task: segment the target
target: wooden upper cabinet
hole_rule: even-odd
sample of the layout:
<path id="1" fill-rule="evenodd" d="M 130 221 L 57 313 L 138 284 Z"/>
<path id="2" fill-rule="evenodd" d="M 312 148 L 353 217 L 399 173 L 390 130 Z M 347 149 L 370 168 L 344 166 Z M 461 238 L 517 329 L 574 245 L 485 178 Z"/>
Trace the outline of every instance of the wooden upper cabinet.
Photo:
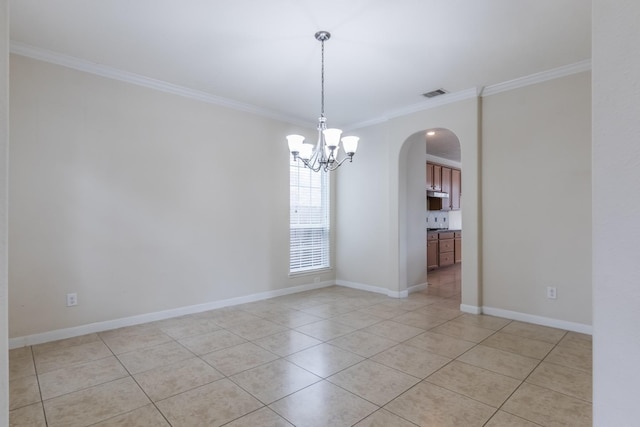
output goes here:
<path id="1" fill-rule="evenodd" d="M 441 191 L 445 193 L 451 193 L 452 185 L 452 169 L 447 167 L 442 166 L 441 169 Z M 441 210 L 452 210 L 451 201 L 451 197 L 449 198 L 443 198 L 442 202 L 442 206 Z"/>
<path id="2" fill-rule="evenodd" d="M 461 206 L 461 170 L 426 162 L 426 180 L 427 190 L 445 192 L 449 194 L 449 198 L 428 198 L 428 210 L 460 210 Z"/>
<path id="3" fill-rule="evenodd" d="M 430 163 L 426 163 L 426 182 L 427 190 L 433 190 L 433 173 L 434 165 Z"/>
<path id="4" fill-rule="evenodd" d="M 436 191 L 442 191 L 442 166 L 433 164 L 433 190 Z"/>
<path id="5" fill-rule="evenodd" d="M 449 192 L 450 196 L 449 200 L 451 210 L 460 210 L 461 188 L 461 171 L 457 169 L 451 169 L 451 188 Z"/>
<path id="6" fill-rule="evenodd" d="M 426 178 L 427 190 L 437 191 L 441 191 L 442 185 L 442 166 L 429 163 L 427 163 L 426 174 Z"/>

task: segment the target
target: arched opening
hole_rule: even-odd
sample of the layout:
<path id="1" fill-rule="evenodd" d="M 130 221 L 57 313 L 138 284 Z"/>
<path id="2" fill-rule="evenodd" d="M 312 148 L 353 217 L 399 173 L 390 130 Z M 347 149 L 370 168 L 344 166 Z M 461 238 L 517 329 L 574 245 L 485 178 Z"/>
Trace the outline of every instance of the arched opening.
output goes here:
<path id="1" fill-rule="evenodd" d="M 429 208 L 426 189 L 427 169 L 427 162 L 441 166 L 449 174 L 451 170 L 464 171 L 462 159 L 462 145 L 456 133 L 446 128 L 427 128 L 411 134 L 402 145 L 399 160 L 399 227 L 400 283 L 406 283 L 407 293 L 425 288 L 428 282 L 427 247 L 427 228 L 445 228 L 462 230 L 462 204 L 454 203 L 454 208 L 451 207 L 451 197 L 442 200 L 443 205 Z M 463 275 L 462 292 L 473 294 L 471 300 L 477 301 L 478 289 L 478 277 L 477 273 Z M 479 303 L 466 304 L 466 311 L 479 311 Z M 474 217 L 478 216 L 476 205 L 474 211 L 466 213 Z M 462 268 L 455 265 L 455 255 L 453 268 Z M 457 201 L 461 201 L 461 194 Z M 465 305 L 463 296 L 463 310 Z"/>

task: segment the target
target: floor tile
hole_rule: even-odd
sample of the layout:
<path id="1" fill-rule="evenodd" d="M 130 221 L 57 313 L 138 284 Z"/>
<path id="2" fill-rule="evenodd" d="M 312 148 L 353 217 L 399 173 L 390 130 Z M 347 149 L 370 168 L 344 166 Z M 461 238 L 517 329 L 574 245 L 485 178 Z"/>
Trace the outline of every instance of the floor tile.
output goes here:
<path id="1" fill-rule="evenodd" d="M 466 313 L 460 316 L 453 320 L 457 322 L 476 326 L 497 331 L 508 325 L 508 324 L 512 322 L 511 320 L 487 315 L 476 315 Z"/>
<path id="2" fill-rule="evenodd" d="M 35 352 L 34 356 L 35 360 L 36 370 L 40 374 L 54 370 L 77 363 L 81 363 L 104 358 L 112 355 L 112 353 L 106 345 L 101 341 L 87 343 L 78 345 L 59 348 L 55 348 L 49 351 Z"/>
<path id="3" fill-rule="evenodd" d="M 9 381 L 9 409 L 11 410 L 30 405 L 38 402 L 41 400 L 39 387 L 36 375 L 14 379 Z"/>
<path id="4" fill-rule="evenodd" d="M 9 411 L 9 425 L 13 426 L 46 427 L 46 424 L 43 407 L 41 401 L 33 404 Z"/>
<path id="5" fill-rule="evenodd" d="M 430 330 L 432 332 L 439 333 L 472 342 L 478 343 L 495 333 L 495 331 L 488 329 L 466 324 L 453 322 L 448 322 Z"/>
<path id="6" fill-rule="evenodd" d="M 447 365 L 426 379 L 429 382 L 497 408 L 511 395 L 516 388 L 520 385 L 521 381 L 480 368 L 460 362 L 456 360 Z"/>
<path id="7" fill-rule="evenodd" d="M 440 325 L 446 322 L 446 320 L 438 317 L 428 315 L 423 311 L 419 311 L 417 312 L 408 312 L 390 319 L 396 322 L 401 323 L 426 330 L 431 329 Z"/>
<path id="8" fill-rule="evenodd" d="M 590 373 L 592 370 L 592 350 L 586 347 L 573 343 L 564 343 L 566 344 L 556 346 L 545 359 L 545 361 L 565 366 L 582 370 Z"/>
<path id="9" fill-rule="evenodd" d="M 445 335 L 431 332 L 426 332 L 424 333 L 404 342 L 404 344 L 408 345 L 450 358 L 455 358 L 468 350 L 475 345 L 474 343 Z"/>
<path id="10" fill-rule="evenodd" d="M 45 412 L 49 427 L 76 427 L 87 426 L 139 408 L 150 403 L 145 395 L 131 377 L 118 380 L 86 389 L 44 401 Z"/>
<path id="11" fill-rule="evenodd" d="M 36 374 L 33 356 L 29 347 L 25 347 L 26 351 L 22 349 L 18 352 L 12 349 L 9 353 L 9 379 L 15 379 L 34 375 Z"/>
<path id="12" fill-rule="evenodd" d="M 49 342 L 33 346 L 33 354 L 39 354 L 67 347 L 78 346 L 78 345 L 102 341 L 97 333 L 93 333 L 75 337 L 59 340 Z"/>
<path id="13" fill-rule="evenodd" d="M 227 328 L 230 331 L 241 337 L 251 341 L 287 330 L 288 328 L 282 325 L 263 319 L 258 319 L 258 320 L 240 323 L 235 324 Z"/>
<path id="14" fill-rule="evenodd" d="M 408 421 L 401 418 L 394 414 L 383 409 L 380 409 L 369 416 L 357 424 L 353 427 L 415 427 L 416 425 Z"/>
<path id="15" fill-rule="evenodd" d="M 369 402 L 354 395 L 345 390 L 326 381 L 321 381 L 274 403 L 269 407 L 296 426 L 313 427 L 350 427 L 379 408 Z"/>
<path id="16" fill-rule="evenodd" d="M 396 322 L 389 320 L 385 320 L 370 326 L 363 329 L 364 332 L 368 332 L 397 342 L 402 342 L 420 334 L 425 332 L 425 330 L 420 328 Z"/>
<path id="17" fill-rule="evenodd" d="M 555 364 L 543 361 L 526 380 L 529 383 L 545 387 L 558 392 L 590 402 L 592 401 L 592 377 L 590 373 L 585 371 Z"/>
<path id="18" fill-rule="evenodd" d="M 463 426 L 468 427 L 483 426 L 496 409 L 480 402 L 453 392 L 436 385 L 423 381 L 385 406 L 387 410 L 420 426 L 457 427 Z"/>
<path id="19" fill-rule="evenodd" d="M 421 349 L 407 345 L 399 344 L 372 357 L 371 359 L 382 364 L 421 379 L 425 378 L 452 360 L 450 358 L 427 352 Z"/>
<path id="20" fill-rule="evenodd" d="M 135 379 L 149 397 L 155 402 L 183 392 L 187 391 L 223 378 L 222 374 L 202 360 L 194 357 L 195 358 L 185 360 L 150 370 L 134 375 Z"/>
<path id="21" fill-rule="evenodd" d="M 202 359 L 226 376 L 230 376 L 243 371 L 248 370 L 275 360 L 280 357 L 252 343 L 247 342 L 242 344 L 213 352 L 202 356 Z"/>
<path id="22" fill-rule="evenodd" d="M 329 318 L 341 315 L 347 312 L 352 311 L 352 309 L 341 305 L 337 305 L 334 303 L 330 303 L 328 304 L 322 304 L 307 308 L 302 308 L 301 311 L 313 315 L 325 318 Z"/>
<path id="23" fill-rule="evenodd" d="M 441 306 L 437 304 L 432 304 L 420 309 L 414 312 L 422 312 L 430 316 L 440 318 L 446 320 L 452 320 L 464 314 L 457 308 L 454 309 Z"/>
<path id="24" fill-rule="evenodd" d="M 287 357 L 287 360 L 321 377 L 325 378 L 364 360 L 362 357 L 332 345 L 324 343 L 291 355 Z"/>
<path id="25" fill-rule="evenodd" d="M 484 427 L 539 427 L 539 424 L 535 424 L 522 418 L 516 416 L 502 411 L 498 411 L 489 421 Z"/>
<path id="26" fill-rule="evenodd" d="M 269 404 L 277 400 L 314 383 L 320 380 L 319 377 L 283 359 L 280 359 L 275 361 L 243 372 L 232 376 L 230 379 L 265 404 Z"/>
<path id="27" fill-rule="evenodd" d="M 39 381 L 43 400 L 48 399 L 65 394 L 129 376 L 127 372 L 114 355 L 106 358 L 80 364 L 76 364 L 62 368 L 39 375 Z"/>
<path id="28" fill-rule="evenodd" d="M 375 305 L 369 306 L 358 310 L 359 312 L 372 315 L 378 317 L 382 319 L 390 319 L 397 316 L 407 313 L 408 311 L 402 308 L 398 307 L 392 307 L 382 304 L 377 304 Z"/>
<path id="29" fill-rule="evenodd" d="M 462 362 L 486 369 L 497 373 L 521 380 L 524 380 L 536 367 L 540 362 L 539 360 L 502 350 L 482 345 L 478 345 L 466 352 L 457 359 Z"/>
<path id="30" fill-rule="evenodd" d="M 541 387 L 532 384 L 524 383 L 507 401 L 501 409 L 505 411 L 541 425 L 550 426 L 569 426 L 582 427 L 592 425 L 592 409 L 590 403 Z"/>
<path id="31" fill-rule="evenodd" d="M 214 320 L 209 318 L 201 318 L 193 316 L 184 316 L 179 318 L 166 320 L 158 323 L 160 330 L 174 339 L 178 339 L 211 332 L 221 329 Z"/>
<path id="32" fill-rule="evenodd" d="M 554 345 L 550 343 L 531 339 L 509 334 L 503 333 L 499 331 L 482 342 L 482 345 L 507 351 L 529 357 L 538 359 L 542 359 L 553 349 Z"/>
<path id="33" fill-rule="evenodd" d="M 370 357 L 391 347 L 397 344 L 397 342 L 362 331 L 357 331 L 352 333 L 335 339 L 328 343 L 337 346 L 343 349 L 359 355 L 363 357 Z"/>
<path id="34" fill-rule="evenodd" d="M 92 427 L 170 427 L 170 426 L 164 417 L 154 405 L 150 404 L 122 415 L 112 418 L 100 423 L 92 425 Z"/>
<path id="35" fill-rule="evenodd" d="M 357 329 L 361 329 L 374 324 L 380 322 L 380 318 L 376 316 L 369 314 L 364 313 L 357 311 L 354 311 L 338 316 L 332 318 L 331 320 L 340 323 Z"/>
<path id="36" fill-rule="evenodd" d="M 323 317 L 316 316 L 296 310 L 288 309 L 287 310 L 279 313 L 265 315 L 264 318 L 272 322 L 283 325 L 290 328 L 294 328 L 323 320 Z"/>
<path id="37" fill-rule="evenodd" d="M 384 405 L 420 381 L 418 378 L 408 375 L 396 370 L 369 360 L 365 360 L 326 379 L 334 384 L 339 386 L 354 394 L 371 402 L 379 406 Z"/>
<path id="38" fill-rule="evenodd" d="M 417 310 L 426 306 L 431 302 L 425 299 L 419 299 L 408 297 L 410 298 L 398 298 L 388 299 L 381 303 L 390 307 L 400 308 L 406 311 L 410 311 Z"/>
<path id="39" fill-rule="evenodd" d="M 329 320 L 325 320 L 309 324 L 295 328 L 298 331 L 315 338 L 324 341 L 328 341 L 355 331 L 357 329 Z"/>
<path id="40" fill-rule="evenodd" d="M 198 427 L 202 426 L 217 427 L 243 416 L 258 409 L 263 406 L 260 402 L 228 379 L 222 379 L 158 402 L 157 405 L 160 410 L 174 427 Z"/>
<path id="41" fill-rule="evenodd" d="M 202 355 L 246 342 L 246 340 L 226 330 L 220 330 L 205 334 L 187 338 L 181 339 L 178 342 L 183 345 L 193 352 L 198 355 Z"/>
<path id="42" fill-rule="evenodd" d="M 292 330 L 286 330 L 286 331 L 265 337 L 254 341 L 254 343 L 277 355 L 284 357 L 305 349 L 323 343 L 321 341 L 299 332 Z"/>
<path id="43" fill-rule="evenodd" d="M 227 328 L 240 323 L 260 321 L 260 317 L 254 315 L 241 310 L 235 307 L 230 307 L 211 311 L 207 313 L 203 313 L 203 316 L 211 319 L 222 328 Z"/>
<path id="44" fill-rule="evenodd" d="M 175 341 L 171 341 L 163 344 L 134 351 L 120 354 L 117 356 L 120 361 L 131 374 L 136 374 L 141 372 L 170 364 L 193 357 L 193 353 Z"/>
<path id="45" fill-rule="evenodd" d="M 294 426 L 270 409 L 264 406 L 263 408 L 244 416 L 224 426 L 226 427 L 294 427 Z"/>
<path id="46" fill-rule="evenodd" d="M 99 335 L 115 355 L 132 351 L 165 343 L 172 340 L 170 336 L 162 332 L 158 328 L 144 325 L 138 325 L 131 327 L 123 328 L 111 331 L 101 332 Z"/>
<path id="47" fill-rule="evenodd" d="M 547 342 L 553 344 L 557 344 L 563 337 L 566 333 L 566 331 L 549 327 L 520 322 L 518 321 L 514 321 L 501 330 L 501 332 L 507 333 L 535 340 Z"/>

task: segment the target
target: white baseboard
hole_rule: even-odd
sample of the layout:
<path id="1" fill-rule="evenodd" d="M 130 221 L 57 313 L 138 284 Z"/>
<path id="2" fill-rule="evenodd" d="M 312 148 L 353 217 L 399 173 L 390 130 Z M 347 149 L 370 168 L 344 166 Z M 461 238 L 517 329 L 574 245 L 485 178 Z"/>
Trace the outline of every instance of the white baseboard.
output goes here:
<path id="1" fill-rule="evenodd" d="M 490 307 L 482 307 L 481 312 L 484 314 L 520 321 L 576 332 L 592 335 L 593 327 L 590 325 L 567 321 L 523 313 L 506 310 Z"/>
<path id="2" fill-rule="evenodd" d="M 482 314 L 482 308 L 477 306 L 473 306 L 464 304 L 460 304 L 460 311 L 467 313 L 479 315 L 480 314 Z"/>
<path id="3" fill-rule="evenodd" d="M 387 295 L 391 292 L 385 288 L 353 282 L 342 280 L 335 280 L 336 285 L 337 285 L 359 290 L 367 291 L 382 294 Z"/>
<path id="4" fill-rule="evenodd" d="M 409 294 L 421 291 L 427 289 L 428 285 L 429 284 L 425 282 L 425 283 L 417 285 L 412 286 L 408 288 L 408 294 Z"/>
<path id="5" fill-rule="evenodd" d="M 427 288 L 427 283 L 422 284 L 413 286 L 405 290 L 401 291 L 392 291 L 386 288 L 363 284 L 361 283 L 347 281 L 341 280 L 337 280 L 335 283 L 340 286 L 366 291 L 382 294 L 386 295 L 393 298 L 406 298 L 410 294 Z"/>
<path id="6" fill-rule="evenodd" d="M 334 285 L 334 280 L 315 284 L 303 285 L 228 299 L 162 311 L 94 323 L 19 337 L 9 338 L 9 349 L 39 344 L 94 333 L 166 319 L 186 315 L 198 313 L 215 309 L 247 303 L 300 292 L 317 289 Z"/>

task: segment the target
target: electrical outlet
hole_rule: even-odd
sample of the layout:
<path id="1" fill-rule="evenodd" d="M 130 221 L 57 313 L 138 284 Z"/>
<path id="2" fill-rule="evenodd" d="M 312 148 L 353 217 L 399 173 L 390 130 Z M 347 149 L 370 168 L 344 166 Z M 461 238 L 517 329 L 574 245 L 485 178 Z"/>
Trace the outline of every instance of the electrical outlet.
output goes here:
<path id="1" fill-rule="evenodd" d="M 547 289 L 547 298 L 550 299 L 556 299 L 557 297 L 557 291 L 556 287 L 548 286 Z"/>
<path id="2" fill-rule="evenodd" d="M 319 277 L 315 277 L 314 280 L 314 284 L 318 284 L 320 283 L 320 279 Z"/>
<path id="3" fill-rule="evenodd" d="M 77 293 L 68 293 L 66 297 L 66 303 L 67 307 L 69 307 L 74 306 L 78 304 L 78 300 Z"/>

